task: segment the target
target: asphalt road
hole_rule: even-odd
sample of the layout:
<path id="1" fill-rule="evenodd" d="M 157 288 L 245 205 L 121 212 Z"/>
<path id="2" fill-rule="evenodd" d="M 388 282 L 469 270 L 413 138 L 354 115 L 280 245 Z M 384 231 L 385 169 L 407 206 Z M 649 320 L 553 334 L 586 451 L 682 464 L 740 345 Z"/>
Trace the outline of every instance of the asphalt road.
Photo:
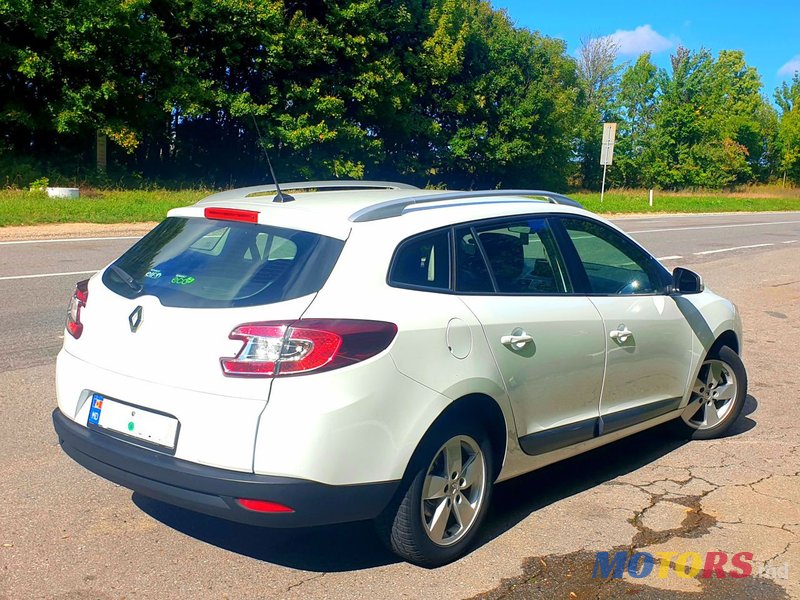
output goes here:
<path id="1" fill-rule="evenodd" d="M 693 598 L 701 590 L 706 598 L 800 598 L 800 428 L 798 369 L 800 324 L 800 213 L 785 213 L 626 218 L 615 220 L 669 266 L 688 265 L 701 273 L 711 287 L 736 301 L 744 316 L 745 358 L 750 376 L 750 398 L 733 435 L 720 441 L 683 443 L 651 431 L 498 486 L 488 524 L 476 551 L 454 564 L 431 572 L 398 562 L 381 548 L 367 523 L 296 531 L 271 531 L 225 523 L 148 500 L 90 474 L 62 455 L 48 419 L 54 403 L 53 363 L 60 344 L 67 300 L 75 282 L 111 261 L 135 240 L 129 239 L 0 243 L 0 479 L 4 493 L 0 508 L 0 600 L 36 598 L 88 599 L 133 598 L 470 598 L 614 598 L 635 592 L 638 598 Z M 633 548 L 650 551 L 753 551 L 755 563 L 788 569 L 766 576 L 737 579 L 685 579 L 674 576 L 602 583 L 590 578 L 596 551 Z"/>

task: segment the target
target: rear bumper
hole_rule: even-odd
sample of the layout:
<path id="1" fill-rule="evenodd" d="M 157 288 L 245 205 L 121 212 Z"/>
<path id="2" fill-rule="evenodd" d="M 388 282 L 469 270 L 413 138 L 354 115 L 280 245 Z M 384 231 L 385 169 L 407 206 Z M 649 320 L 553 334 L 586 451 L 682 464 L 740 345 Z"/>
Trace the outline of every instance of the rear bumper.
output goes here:
<path id="1" fill-rule="evenodd" d="M 111 481 L 147 496 L 195 511 L 242 523 L 274 527 L 301 527 L 364 520 L 376 517 L 390 501 L 399 485 L 399 481 L 352 485 L 333 486 L 301 479 L 244 473 L 200 465 L 141 447 L 88 428 L 74 422 L 57 409 L 53 413 L 53 423 L 62 449 L 74 460 L 89 470 Z M 237 502 L 237 498 L 264 500 L 280 503 L 295 510 L 290 513 L 262 513 L 245 509 Z"/>

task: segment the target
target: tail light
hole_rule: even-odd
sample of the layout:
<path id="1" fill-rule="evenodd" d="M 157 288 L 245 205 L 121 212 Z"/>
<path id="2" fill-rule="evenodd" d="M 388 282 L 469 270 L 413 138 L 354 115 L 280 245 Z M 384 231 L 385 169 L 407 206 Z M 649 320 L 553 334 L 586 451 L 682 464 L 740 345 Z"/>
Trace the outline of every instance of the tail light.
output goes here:
<path id="1" fill-rule="evenodd" d="M 66 326 L 67 331 L 77 340 L 81 335 L 83 330 L 83 325 L 80 320 L 81 314 L 81 310 L 86 306 L 88 299 L 88 279 L 78 282 L 71 298 L 67 313 Z"/>
<path id="2" fill-rule="evenodd" d="M 333 319 L 302 319 L 297 321 L 253 323 L 239 325 L 228 337 L 243 341 L 243 347 L 234 358 L 220 358 L 224 375 L 229 376 L 273 377 L 326 371 L 357 363 L 378 354 L 388 347 L 397 333 L 397 326 L 392 323 L 376 321 Z"/>

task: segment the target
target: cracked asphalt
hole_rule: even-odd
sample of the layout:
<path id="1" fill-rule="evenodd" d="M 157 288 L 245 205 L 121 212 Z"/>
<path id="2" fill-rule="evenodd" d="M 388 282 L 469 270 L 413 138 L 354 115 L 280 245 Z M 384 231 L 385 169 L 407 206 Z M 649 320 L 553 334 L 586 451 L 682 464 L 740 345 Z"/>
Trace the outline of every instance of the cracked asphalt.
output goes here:
<path id="1" fill-rule="evenodd" d="M 0 508 L 0 599 L 265 598 L 372 598 L 503 599 L 664 598 L 800 598 L 800 295 L 800 253 L 796 245 L 692 257 L 677 247 L 672 253 L 686 255 L 680 263 L 699 270 L 710 287 L 735 301 L 744 315 L 744 360 L 751 380 L 747 405 L 732 434 L 721 440 L 684 442 L 673 437 L 662 426 L 497 486 L 489 518 L 476 549 L 462 560 L 438 570 L 424 570 L 398 561 L 381 547 L 367 523 L 293 531 L 262 530 L 197 515 L 147 499 L 92 475 L 65 457 L 57 446 L 48 415 L 54 403 L 51 339 L 43 340 L 48 352 L 31 354 L 31 366 L 14 363 L 0 371 L 0 479 L 4 496 Z M 676 557 L 686 552 L 753 552 L 754 575 L 767 565 L 767 575 L 725 579 L 680 576 Z M 647 578 L 592 579 L 595 552 L 666 553 L 664 577 L 659 577 L 660 563 Z M 37 315 L 33 308 L 57 292 L 40 280 L 0 288 L 0 304 L 17 303 L 0 313 L 17 331 Z M 729 246 L 737 245 L 736 233 L 727 232 Z"/>

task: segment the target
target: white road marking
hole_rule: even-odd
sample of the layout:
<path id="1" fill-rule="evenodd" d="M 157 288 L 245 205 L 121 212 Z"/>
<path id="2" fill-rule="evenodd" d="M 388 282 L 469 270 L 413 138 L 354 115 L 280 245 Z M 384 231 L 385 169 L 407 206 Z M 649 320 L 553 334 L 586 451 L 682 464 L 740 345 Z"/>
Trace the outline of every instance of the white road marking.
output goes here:
<path id="1" fill-rule="evenodd" d="M 765 243 L 763 244 L 746 245 L 735 247 L 697 252 L 693 253 L 696 255 L 705 255 L 737 250 L 744 249 L 773 246 L 773 243 Z"/>
<path id="2" fill-rule="evenodd" d="M 36 274 L 12 276 L 6 276 L 0 277 L 0 280 L 12 280 L 27 279 L 51 277 L 74 275 L 93 274 L 99 270 L 91 270 L 89 271 L 66 272 L 56 273 Z"/>
<path id="3" fill-rule="evenodd" d="M 49 243 L 76 242 L 95 241 L 118 240 L 138 240 L 143 236 L 118 236 L 116 237 L 98 237 L 76 238 L 47 239 L 33 240 L 1 241 L 0 245 L 13 245 L 26 244 Z"/>
<path id="4" fill-rule="evenodd" d="M 629 234 L 652 233 L 688 230 L 720 229 L 725 228 L 734 228 L 775 225 L 794 224 L 800 223 L 800 220 L 793 220 L 789 221 L 781 221 L 757 223 L 731 224 L 727 225 L 717 225 L 699 226 L 679 227 L 643 230 L 627 231 Z"/>
<path id="5" fill-rule="evenodd" d="M 673 255 L 669 256 L 666 256 L 657 258 L 657 260 L 661 261 L 666 260 L 673 260 L 682 259 L 683 257 L 679 255 Z"/>
<path id="6" fill-rule="evenodd" d="M 796 240 L 787 240 L 789 241 L 785 241 L 781 242 L 784 244 L 788 244 L 795 243 L 798 241 Z"/>

